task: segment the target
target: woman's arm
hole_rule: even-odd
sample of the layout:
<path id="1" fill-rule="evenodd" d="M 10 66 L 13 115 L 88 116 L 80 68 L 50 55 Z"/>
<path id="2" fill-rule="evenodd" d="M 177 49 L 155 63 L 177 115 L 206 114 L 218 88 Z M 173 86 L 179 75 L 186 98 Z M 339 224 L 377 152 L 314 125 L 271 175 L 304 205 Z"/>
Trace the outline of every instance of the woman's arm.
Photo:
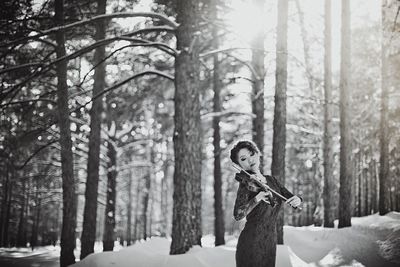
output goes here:
<path id="1" fill-rule="evenodd" d="M 240 184 L 237 193 L 237 195 L 234 207 L 234 219 L 238 221 L 242 219 L 250 213 L 258 204 L 261 199 L 258 194 L 255 197 L 251 198 L 250 193 L 243 184 Z"/>
<path id="2" fill-rule="evenodd" d="M 300 200 L 295 202 L 299 204 L 293 206 L 297 206 L 304 200 L 300 197 L 295 195 L 291 192 L 284 186 L 274 177 L 272 175 L 272 177 L 277 185 L 278 185 L 280 193 L 285 197 L 286 197 L 289 204 L 291 204 L 291 200 L 292 201 L 297 198 Z"/>
<path id="3" fill-rule="evenodd" d="M 278 187 L 279 189 L 279 193 L 281 194 L 288 199 L 294 196 L 295 195 L 291 192 L 284 186 L 273 176 L 271 176 L 274 181 Z"/>

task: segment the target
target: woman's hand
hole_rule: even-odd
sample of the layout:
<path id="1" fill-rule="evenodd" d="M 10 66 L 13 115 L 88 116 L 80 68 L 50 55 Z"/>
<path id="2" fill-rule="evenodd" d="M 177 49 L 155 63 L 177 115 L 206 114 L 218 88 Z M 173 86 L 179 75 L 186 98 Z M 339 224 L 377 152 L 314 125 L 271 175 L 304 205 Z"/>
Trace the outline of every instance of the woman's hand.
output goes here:
<path id="1" fill-rule="evenodd" d="M 301 200 L 298 196 L 294 196 L 290 198 L 286 201 L 286 203 L 295 208 L 299 206 L 300 205 L 302 201 Z"/>
<path id="2" fill-rule="evenodd" d="M 269 198 L 272 197 L 272 193 L 269 191 L 265 192 L 267 191 L 260 191 L 255 197 L 255 198 L 257 202 L 257 203 L 261 201 L 263 201 L 267 203 L 268 204 L 270 204 Z"/>

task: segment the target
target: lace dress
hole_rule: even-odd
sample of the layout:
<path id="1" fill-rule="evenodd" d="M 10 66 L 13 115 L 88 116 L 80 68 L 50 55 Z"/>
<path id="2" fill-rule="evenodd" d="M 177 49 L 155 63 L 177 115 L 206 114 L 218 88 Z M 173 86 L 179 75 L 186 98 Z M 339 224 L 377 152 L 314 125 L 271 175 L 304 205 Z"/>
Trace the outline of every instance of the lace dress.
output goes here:
<path id="1" fill-rule="evenodd" d="M 247 220 L 245 226 L 240 235 L 238 241 L 236 253 L 236 267 L 274 267 L 275 265 L 277 236 L 276 223 L 278 215 L 282 202 L 278 197 L 273 197 L 271 200 L 272 205 L 268 204 L 263 201 L 257 203 L 254 197 L 258 194 L 255 192 L 249 191 L 245 185 L 241 183 L 238 189 L 234 209 L 234 219 L 239 220 L 245 217 Z M 283 186 L 272 176 L 264 176 L 269 186 L 274 190 L 280 193 L 288 199 L 294 195 Z"/>

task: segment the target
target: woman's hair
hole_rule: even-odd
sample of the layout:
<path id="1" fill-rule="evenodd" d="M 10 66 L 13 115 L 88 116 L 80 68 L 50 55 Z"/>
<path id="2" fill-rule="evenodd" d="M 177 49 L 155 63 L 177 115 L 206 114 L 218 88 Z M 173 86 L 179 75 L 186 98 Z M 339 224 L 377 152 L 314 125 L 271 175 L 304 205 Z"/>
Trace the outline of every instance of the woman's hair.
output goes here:
<path id="1" fill-rule="evenodd" d="M 238 153 L 241 149 L 245 148 L 249 150 L 250 152 L 255 153 L 260 153 L 260 151 L 254 142 L 253 142 L 249 140 L 238 140 L 240 141 L 236 142 L 230 152 L 230 158 L 235 164 L 239 164 L 238 161 Z"/>

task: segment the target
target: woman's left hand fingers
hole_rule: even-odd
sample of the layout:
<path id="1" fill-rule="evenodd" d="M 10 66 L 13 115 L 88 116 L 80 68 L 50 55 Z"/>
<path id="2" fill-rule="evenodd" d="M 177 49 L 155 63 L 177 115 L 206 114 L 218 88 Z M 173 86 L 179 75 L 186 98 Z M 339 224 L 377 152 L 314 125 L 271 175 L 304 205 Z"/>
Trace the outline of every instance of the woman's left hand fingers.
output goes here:
<path id="1" fill-rule="evenodd" d="M 292 206 L 295 207 L 299 206 L 301 203 L 301 201 L 299 197 L 295 196 L 291 197 L 291 198 L 287 200 L 287 203 Z"/>

